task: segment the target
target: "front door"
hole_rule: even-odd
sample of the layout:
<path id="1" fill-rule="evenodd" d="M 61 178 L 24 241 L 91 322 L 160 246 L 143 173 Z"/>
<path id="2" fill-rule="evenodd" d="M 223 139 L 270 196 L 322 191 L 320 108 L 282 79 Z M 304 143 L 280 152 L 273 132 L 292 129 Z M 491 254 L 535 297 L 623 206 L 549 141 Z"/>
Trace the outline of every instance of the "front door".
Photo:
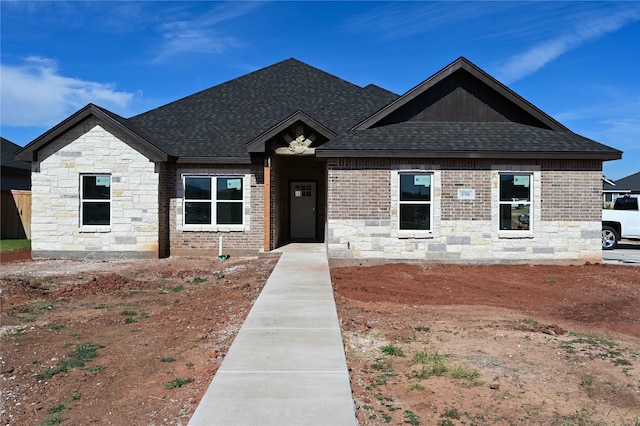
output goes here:
<path id="1" fill-rule="evenodd" d="M 316 238 L 316 182 L 291 182 L 290 187 L 290 239 L 310 239 L 312 240 Z"/>

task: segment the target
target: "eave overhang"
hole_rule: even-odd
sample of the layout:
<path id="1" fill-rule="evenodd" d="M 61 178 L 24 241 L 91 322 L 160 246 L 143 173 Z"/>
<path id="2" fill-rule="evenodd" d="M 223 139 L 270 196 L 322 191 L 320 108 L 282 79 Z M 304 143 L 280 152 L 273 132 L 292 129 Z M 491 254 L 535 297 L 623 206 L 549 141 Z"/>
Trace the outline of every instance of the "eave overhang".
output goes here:
<path id="1" fill-rule="evenodd" d="M 250 156 L 245 156 L 241 157 L 181 157 L 177 158 L 176 163 L 179 164 L 252 164 L 253 162 Z"/>
<path id="2" fill-rule="evenodd" d="M 619 151 L 614 153 L 588 152 L 524 152 L 502 151 L 441 151 L 419 150 L 324 150 L 318 149 L 316 152 L 316 157 L 321 158 L 433 158 L 456 159 L 535 159 L 543 160 L 551 159 L 566 160 L 594 160 L 605 161 L 621 159 L 623 154 Z"/>

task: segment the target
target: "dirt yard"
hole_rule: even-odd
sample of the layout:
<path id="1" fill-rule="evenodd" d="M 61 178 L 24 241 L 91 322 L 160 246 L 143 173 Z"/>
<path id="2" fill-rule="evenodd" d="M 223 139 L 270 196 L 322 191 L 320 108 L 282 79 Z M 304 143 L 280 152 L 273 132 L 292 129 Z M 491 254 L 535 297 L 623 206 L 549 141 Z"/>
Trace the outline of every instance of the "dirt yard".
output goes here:
<path id="1" fill-rule="evenodd" d="M 410 424 L 435 425 L 640 425 L 640 267 L 604 265 L 564 266 L 440 266 L 388 265 L 373 267 L 333 268 L 332 274 L 360 425 Z M 216 259 L 174 258 L 140 262 L 84 262 L 64 260 L 15 261 L 1 264 L 1 306 L 0 421 L 2 425 L 101 424 L 134 425 L 187 424 L 275 263 L 277 258 L 234 258 L 221 262 Z"/>
<path id="2" fill-rule="evenodd" d="M 563 266 L 444 266 L 387 265 L 379 267 L 333 268 L 332 273 L 339 315 L 341 319 L 358 419 L 361 425 L 407 424 L 442 425 L 640 425 L 640 267 L 604 265 Z"/>

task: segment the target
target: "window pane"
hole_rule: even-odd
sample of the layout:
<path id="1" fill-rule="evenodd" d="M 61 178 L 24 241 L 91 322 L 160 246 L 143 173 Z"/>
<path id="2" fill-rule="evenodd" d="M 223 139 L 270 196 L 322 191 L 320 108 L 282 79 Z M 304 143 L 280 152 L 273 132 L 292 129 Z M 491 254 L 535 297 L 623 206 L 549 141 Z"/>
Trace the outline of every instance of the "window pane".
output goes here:
<path id="1" fill-rule="evenodd" d="M 211 202 L 185 202 L 185 224 L 212 224 L 211 211 Z"/>
<path id="2" fill-rule="evenodd" d="M 530 201 L 530 175 L 522 175 L 502 174 L 500 177 L 500 201 Z"/>
<path id="3" fill-rule="evenodd" d="M 234 202 L 218 202 L 217 205 L 217 224 L 242 224 L 242 203 Z"/>
<path id="4" fill-rule="evenodd" d="M 82 176 L 82 191 L 83 189 L 82 197 L 83 199 L 108 200 L 110 199 L 110 176 L 106 175 L 101 176 Z"/>
<path id="5" fill-rule="evenodd" d="M 82 215 L 83 221 L 82 225 L 110 225 L 110 203 L 100 202 L 83 202 L 82 206 L 83 210 Z"/>
<path id="6" fill-rule="evenodd" d="M 430 205 L 420 204 L 400 204 L 400 229 L 411 230 L 430 230 Z"/>
<path id="7" fill-rule="evenodd" d="M 500 204 L 500 230 L 530 230 L 530 205 Z"/>
<path id="8" fill-rule="evenodd" d="M 430 201 L 431 174 L 400 174 L 400 201 Z"/>
<path id="9" fill-rule="evenodd" d="M 185 180 L 185 199 L 198 200 L 211 200 L 211 178 L 207 177 L 186 177 Z"/>
<path id="10" fill-rule="evenodd" d="M 217 178 L 217 200 L 242 200 L 242 178 Z"/>

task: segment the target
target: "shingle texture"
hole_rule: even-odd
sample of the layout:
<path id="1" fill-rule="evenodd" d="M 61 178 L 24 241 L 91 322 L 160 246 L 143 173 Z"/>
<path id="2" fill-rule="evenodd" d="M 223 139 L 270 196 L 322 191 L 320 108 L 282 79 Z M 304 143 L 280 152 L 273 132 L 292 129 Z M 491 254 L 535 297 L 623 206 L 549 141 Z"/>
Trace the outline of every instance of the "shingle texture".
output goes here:
<path id="1" fill-rule="evenodd" d="M 318 151 L 345 150 L 367 151 L 386 150 L 427 151 L 441 152 L 446 151 L 507 152 L 546 152 L 615 153 L 619 151 L 571 132 L 559 132 L 516 123 L 418 122 L 406 122 L 364 130 L 354 130 L 338 136 L 321 147 Z"/>
<path id="2" fill-rule="evenodd" d="M 21 148 L 20 146 L 4 138 L 0 138 L 1 140 L 1 164 L 2 168 L 7 168 L 29 172 L 31 171 L 31 167 L 30 163 L 16 160 L 15 155 Z"/>
<path id="3" fill-rule="evenodd" d="M 346 131 L 399 96 L 373 85 L 362 88 L 294 59 L 289 59 L 203 91 L 129 119 L 130 127 L 169 155 L 184 157 L 219 156 L 239 157 L 248 156 L 246 144 L 298 110 L 302 111 L 338 134 Z"/>

